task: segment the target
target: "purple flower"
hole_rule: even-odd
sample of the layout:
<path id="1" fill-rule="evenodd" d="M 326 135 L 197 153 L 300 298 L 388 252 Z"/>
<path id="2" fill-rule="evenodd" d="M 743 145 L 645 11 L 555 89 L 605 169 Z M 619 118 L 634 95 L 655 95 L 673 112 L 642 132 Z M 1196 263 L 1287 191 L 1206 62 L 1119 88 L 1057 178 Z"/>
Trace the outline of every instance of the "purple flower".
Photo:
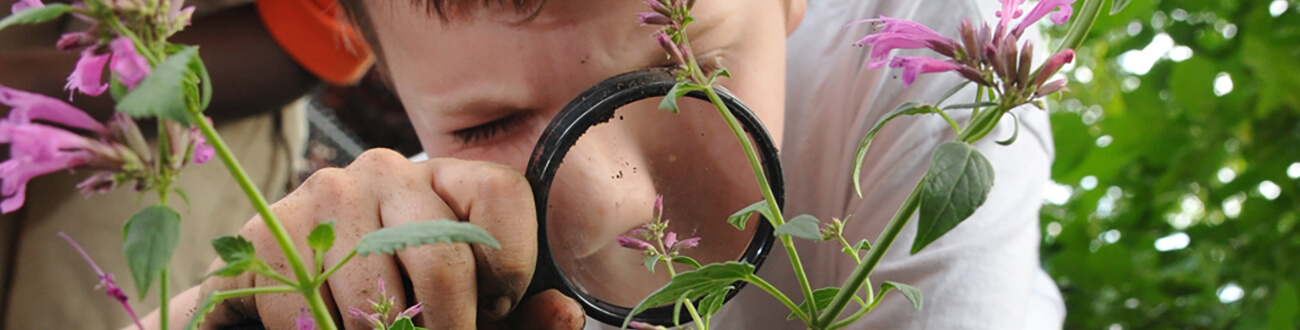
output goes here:
<path id="1" fill-rule="evenodd" d="M 691 238 L 685 239 L 677 242 L 671 246 L 674 251 L 684 249 L 697 247 L 701 239 L 700 237 L 693 237 Z"/>
<path id="2" fill-rule="evenodd" d="M 997 11 L 995 15 L 1002 20 L 999 20 L 1004 24 L 1010 20 L 1015 18 L 1019 18 L 1023 13 L 1023 10 L 1019 9 L 1024 0 L 999 0 L 1002 4 L 1002 9 Z M 1006 16 L 1005 13 L 1011 13 L 1011 16 Z"/>
<path id="3" fill-rule="evenodd" d="M 123 84 L 129 88 L 133 88 L 150 73 L 151 69 L 146 59 L 137 52 L 134 44 L 129 37 L 118 37 L 109 43 L 109 47 L 113 54 L 112 61 L 110 65 L 113 72 L 117 74 L 118 80 Z"/>
<path id="4" fill-rule="evenodd" d="M 918 23 L 903 19 L 899 19 L 882 16 L 878 19 L 870 19 L 853 22 L 849 24 L 870 23 L 881 26 L 880 31 L 869 35 L 859 40 L 855 45 L 866 45 L 872 47 L 866 68 L 874 69 L 883 67 L 887 62 L 890 52 L 895 49 L 913 49 L 928 48 L 946 56 L 954 56 L 957 45 L 955 41 L 936 32 Z"/>
<path id="5" fill-rule="evenodd" d="M 1016 28 L 1011 33 L 1018 37 L 1030 26 L 1042 18 L 1042 17 L 1051 13 L 1050 19 L 1057 24 L 1063 24 L 1068 20 L 1072 13 L 1072 9 L 1071 4 L 1076 0 L 1040 0 L 1020 22 Z"/>
<path id="6" fill-rule="evenodd" d="M 954 62 L 918 56 L 896 56 L 890 63 L 890 67 L 899 68 L 903 68 L 903 76 L 904 88 L 913 83 L 919 74 L 961 70 L 964 66 Z"/>
<path id="7" fill-rule="evenodd" d="M 296 320 L 295 325 L 297 330 L 313 330 L 317 329 L 315 319 L 309 314 L 308 310 L 304 308 L 300 310 L 300 316 Z"/>
<path id="8" fill-rule="evenodd" d="M 192 156 L 194 163 L 201 164 L 210 161 L 215 154 L 215 150 L 212 146 L 208 144 L 205 136 L 194 127 L 191 135 L 193 139 L 194 147 Z"/>
<path id="9" fill-rule="evenodd" d="M 11 7 L 11 14 L 16 14 L 20 12 L 32 8 L 45 7 L 41 0 L 20 0 L 14 3 Z"/>
<path id="10" fill-rule="evenodd" d="M 670 249 L 678 242 L 677 235 L 675 232 L 667 232 L 663 240 L 663 245 Z"/>
<path id="11" fill-rule="evenodd" d="M 72 92 L 80 91 L 84 94 L 92 96 L 98 96 L 105 92 L 108 88 L 108 84 L 102 82 L 102 75 L 103 69 L 110 59 L 110 54 L 104 54 L 96 55 L 93 48 L 87 48 L 82 53 L 80 58 L 77 63 L 73 72 L 68 76 L 65 90 Z M 68 98 L 71 99 L 71 93 Z"/>
<path id="12" fill-rule="evenodd" d="M 89 32 L 83 31 L 63 34 L 57 42 L 56 47 L 63 51 L 68 51 L 83 50 L 89 47 L 95 46 L 99 43 L 99 39 Z"/>
<path id="13" fill-rule="evenodd" d="M 37 120 L 85 130 L 100 134 L 106 134 L 108 130 L 103 124 L 95 120 L 83 111 L 76 108 L 60 100 L 43 95 L 13 89 L 0 85 L 0 103 L 12 108 L 7 119 L 13 124 L 28 124 Z"/>
<path id="14" fill-rule="evenodd" d="M 661 13 L 651 11 L 653 12 L 639 12 L 638 15 L 639 16 L 638 21 L 642 26 L 647 25 L 668 25 L 674 22 L 668 17 Z"/>
<path id="15" fill-rule="evenodd" d="M 673 42 L 672 38 L 663 32 L 656 32 L 653 36 L 657 42 L 669 55 L 670 59 L 677 63 L 684 63 L 685 58 L 683 55 L 685 52 Z"/>
<path id="16" fill-rule="evenodd" d="M 424 303 L 420 302 L 415 305 L 408 308 L 397 315 L 397 318 L 413 318 L 418 315 L 422 311 Z"/>
<path id="17" fill-rule="evenodd" d="M 35 177 L 75 167 L 87 162 L 91 155 L 85 151 L 87 139 L 79 135 L 54 127 L 38 124 L 27 124 L 13 125 L 6 121 L 0 123 L 0 143 L 10 143 L 10 158 L 0 164 L 0 192 L 5 198 L 0 204 L 0 212 L 8 213 L 21 208 L 25 201 L 25 189 L 29 181 Z"/>
<path id="18" fill-rule="evenodd" d="M 1041 97 L 1053 94 L 1062 91 L 1066 91 L 1070 90 L 1066 87 L 1067 79 L 1059 79 L 1052 81 L 1045 84 L 1035 91 L 1035 97 Z"/>
<path id="19" fill-rule="evenodd" d="M 67 241 L 90 265 L 98 275 L 100 280 L 98 287 L 104 287 L 106 290 L 106 294 L 115 300 L 122 306 L 139 329 L 144 329 L 136 314 L 128 303 L 128 298 L 125 294 L 115 283 L 113 275 L 104 273 L 103 271 L 76 241 L 71 238 L 63 232 L 59 232 L 58 235 Z"/>
<path id="20" fill-rule="evenodd" d="M 642 240 L 636 238 L 625 236 L 618 236 L 616 239 L 617 243 L 622 247 L 632 249 L 644 251 L 650 251 L 655 249 L 652 245 Z"/>
<path id="21" fill-rule="evenodd" d="M 642 0 L 646 5 L 656 12 L 665 15 L 670 15 L 671 11 L 664 3 L 658 0 Z"/>

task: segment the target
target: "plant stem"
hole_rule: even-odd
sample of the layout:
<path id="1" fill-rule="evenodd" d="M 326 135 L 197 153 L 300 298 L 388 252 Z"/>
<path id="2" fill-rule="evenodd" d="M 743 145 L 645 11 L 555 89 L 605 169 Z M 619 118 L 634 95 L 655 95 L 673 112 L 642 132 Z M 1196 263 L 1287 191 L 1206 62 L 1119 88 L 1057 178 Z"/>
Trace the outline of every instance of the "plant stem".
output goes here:
<path id="1" fill-rule="evenodd" d="M 160 329 L 170 329 L 169 318 L 169 272 L 167 267 L 164 267 L 161 272 L 159 279 L 159 292 L 160 296 L 159 315 Z"/>
<path id="2" fill-rule="evenodd" d="M 1093 26 L 1099 15 L 1103 0 L 1085 0 L 1080 10 L 1071 24 L 1065 36 L 1060 43 L 1056 52 L 1066 49 L 1077 49 L 1082 43 L 1084 39 Z"/>
<path id="3" fill-rule="evenodd" d="M 919 206 L 919 200 L 922 190 L 923 181 L 918 183 L 886 226 L 863 262 L 856 267 L 840 290 L 835 296 L 823 314 L 818 317 L 815 325 L 819 328 L 825 328 L 832 324 L 846 306 L 851 297 L 855 294 L 868 279 L 868 276 L 874 269 L 915 212 Z"/>
<path id="4" fill-rule="evenodd" d="M 351 252 L 342 259 L 316 277 L 314 286 L 318 286 L 324 283 L 327 278 L 331 276 L 338 270 L 346 263 L 357 254 L 356 250 L 354 248 Z"/>
<path id="5" fill-rule="evenodd" d="M 312 274 L 308 272 L 301 255 L 297 250 L 283 225 L 270 209 L 269 203 L 237 160 L 224 141 L 211 124 L 202 115 L 197 109 L 191 109 L 189 114 L 194 125 L 199 128 L 245 194 L 253 205 L 272 234 L 296 277 L 299 284 L 313 284 Z M 332 318 L 326 310 L 321 296 L 317 289 L 318 285 L 309 285 L 309 288 L 301 288 L 308 303 L 312 309 L 318 325 L 323 330 L 337 330 Z"/>
<path id="6" fill-rule="evenodd" d="M 708 324 L 703 320 L 695 307 L 691 301 L 687 300 L 684 304 L 686 307 L 690 315 L 691 315 L 698 330 L 708 330 Z"/>
<path id="7" fill-rule="evenodd" d="M 844 239 L 842 235 L 838 234 L 837 233 L 836 237 L 842 244 L 853 258 L 855 260 L 855 264 L 861 264 L 861 259 L 859 255 L 857 250 Z"/>
<path id="8" fill-rule="evenodd" d="M 709 99 L 722 116 L 742 146 L 768 207 L 774 219 L 769 219 L 772 223 L 774 228 L 784 224 L 783 215 L 773 193 L 752 142 L 742 128 L 735 117 L 722 102 L 720 98 L 712 86 L 706 86 L 705 92 Z M 810 302 L 815 302 L 813 294 L 799 255 L 790 236 L 778 236 L 788 255 L 793 269 L 806 300 Z"/>
<path id="9" fill-rule="evenodd" d="M 812 327 L 813 321 L 810 317 L 783 293 L 761 278 L 755 275 L 750 275 L 745 281 L 754 285 L 767 292 L 784 304 L 800 319 L 804 321 L 804 323 Z"/>
<path id="10" fill-rule="evenodd" d="M 830 330 L 842 328 L 855 322 L 875 308 L 875 307 L 880 301 L 880 299 L 873 299 L 871 304 L 867 305 L 863 300 L 855 296 L 854 300 L 860 304 L 862 308 L 849 317 L 833 324 L 825 330 Z"/>

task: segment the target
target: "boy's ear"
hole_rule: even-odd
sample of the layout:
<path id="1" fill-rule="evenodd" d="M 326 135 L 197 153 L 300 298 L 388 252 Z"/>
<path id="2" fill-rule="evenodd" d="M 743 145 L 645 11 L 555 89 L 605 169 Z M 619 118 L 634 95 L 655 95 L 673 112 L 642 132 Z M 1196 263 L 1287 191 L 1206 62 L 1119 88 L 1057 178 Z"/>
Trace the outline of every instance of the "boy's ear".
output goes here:
<path id="1" fill-rule="evenodd" d="M 786 16 L 786 23 L 787 37 L 797 29 L 803 18 L 806 10 L 806 0 L 783 0 Z"/>

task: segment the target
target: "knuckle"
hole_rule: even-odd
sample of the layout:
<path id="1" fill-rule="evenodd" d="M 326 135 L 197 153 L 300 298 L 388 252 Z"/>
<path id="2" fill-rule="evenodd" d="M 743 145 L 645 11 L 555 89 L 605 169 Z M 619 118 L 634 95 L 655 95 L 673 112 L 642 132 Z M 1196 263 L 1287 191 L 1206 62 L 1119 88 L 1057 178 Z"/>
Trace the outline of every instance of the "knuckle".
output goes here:
<path id="1" fill-rule="evenodd" d="M 301 186 L 295 193 L 309 193 L 323 191 L 350 191 L 355 182 L 354 178 L 346 171 L 338 168 L 325 168 L 314 172 Z"/>
<path id="2" fill-rule="evenodd" d="M 508 193 L 531 192 L 531 188 L 524 176 L 514 168 L 497 164 L 490 164 L 483 167 L 479 184 L 480 191 L 496 193 Z"/>
<path id="3" fill-rule="evenodd" d="M 368 150 L 359 155 L 347 168 L 351 170 L 368 173 L 381 174 L 405 167 L 409 167 L 414 164 L 404 156 L 397 152 L 390 149 L 377 148 Z"/>

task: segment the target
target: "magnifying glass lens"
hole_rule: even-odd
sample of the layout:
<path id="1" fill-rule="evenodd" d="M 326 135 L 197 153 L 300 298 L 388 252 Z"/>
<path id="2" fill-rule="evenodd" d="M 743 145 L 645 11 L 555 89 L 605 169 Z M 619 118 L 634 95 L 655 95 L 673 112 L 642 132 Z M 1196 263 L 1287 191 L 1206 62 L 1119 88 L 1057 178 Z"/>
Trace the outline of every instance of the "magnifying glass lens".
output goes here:
<path id="1" fill-rule="evenodd" d="M 727 223 L 728 216 L 762 198 L 742 149 L 716 110 L 709 103 L 684 97 L 678 114 L 656 109 L 660 98 L 651 98 L 620 107 L 608 122 L 591 127 L 570 149 L 557 170 L 549 192 L 546 233 L 556 265 L 577 291 L 610 304 L 632 307 L 650 293 L 667 283 L 671 273 L 695 269 L 689 262 L 646 261 L 660 255 L 689 257 L 702 264 L 739 260 L 754 237 L 756 216 L 752 218 L 744 231 Z M 649 224 L 666 224 L 666 229 L 658 232 Z M 662 196 L 662 211 L 656 209 L 657 196 Z"/>

